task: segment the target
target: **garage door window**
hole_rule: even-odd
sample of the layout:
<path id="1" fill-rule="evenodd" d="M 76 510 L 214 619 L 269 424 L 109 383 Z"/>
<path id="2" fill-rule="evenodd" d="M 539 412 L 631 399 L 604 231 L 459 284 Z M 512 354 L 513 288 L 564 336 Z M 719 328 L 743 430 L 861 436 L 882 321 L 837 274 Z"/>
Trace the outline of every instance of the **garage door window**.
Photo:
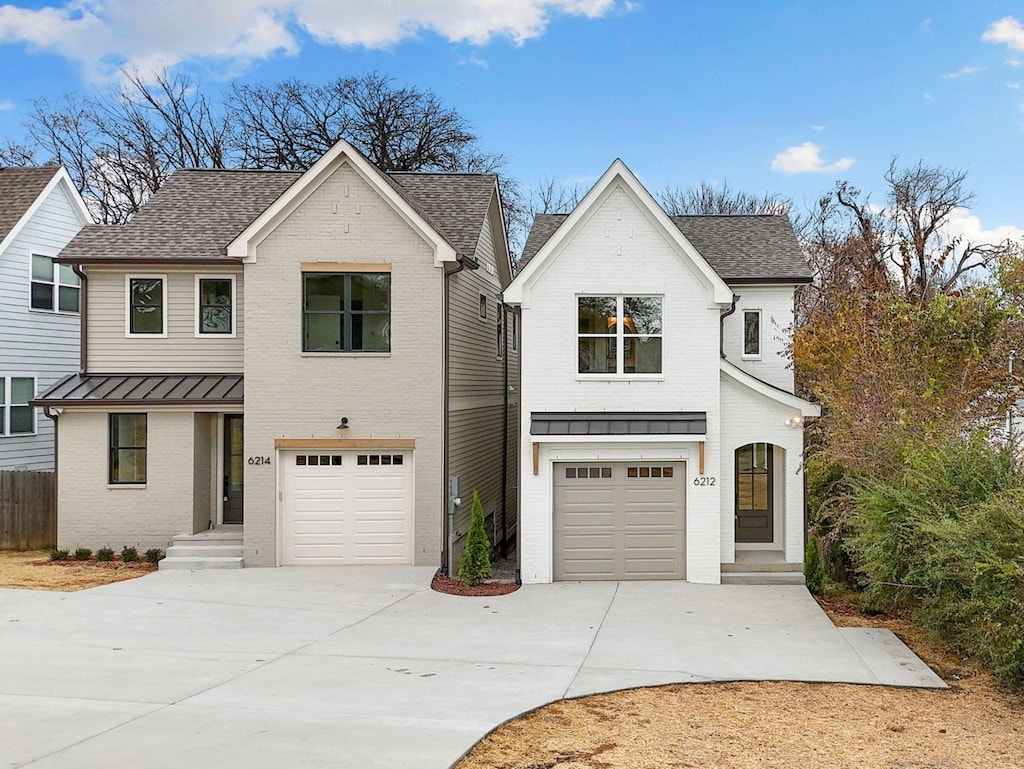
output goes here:
<path id="1" fill-rule="evenodd" d="M 564 470 L 566 479 L 608 478 L 612 477 L 612 467 L 568 467 Z"/>
<path id="2" fill-rule="evenodd" d="M 340 466 L 342 463 L 342 455 L 297 455 L 295 464 L 298 466 Z"/>
<path id="3" fill-rule="evenodd" d="M 627 468 L 627 477 L 632 478 L 669 478 L 673 477 L 673 468 L 669 466 L 631 466 Z"/>
<path id="4" fill-rule="evenodd" d="M 396 465 L 402 465 L 404 461 L 402 455 L 378 454 L 361 454 L 357 456 L 357 464 L 363 466 Z"/>

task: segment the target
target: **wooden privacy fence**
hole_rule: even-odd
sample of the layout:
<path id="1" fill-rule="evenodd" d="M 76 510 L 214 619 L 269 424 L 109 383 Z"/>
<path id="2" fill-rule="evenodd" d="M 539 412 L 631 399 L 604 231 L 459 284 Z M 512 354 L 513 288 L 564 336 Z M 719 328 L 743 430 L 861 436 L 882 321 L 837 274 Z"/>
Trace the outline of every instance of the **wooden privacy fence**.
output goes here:
<path id="1" fill-rule="evenodd" d="M 56 511 L 55 472 L 17 471 L 0 471 L 0 549 L 28 550 L 49 548 L 56 545 Z"/>

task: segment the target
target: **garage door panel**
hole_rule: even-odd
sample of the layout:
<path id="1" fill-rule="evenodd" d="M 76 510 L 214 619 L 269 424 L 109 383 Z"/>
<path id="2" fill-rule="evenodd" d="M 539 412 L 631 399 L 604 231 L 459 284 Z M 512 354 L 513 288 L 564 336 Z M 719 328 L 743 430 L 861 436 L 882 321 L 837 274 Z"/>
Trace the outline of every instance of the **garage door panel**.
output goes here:
<path id="1" fill-rule="evenodd" d="M 577 463 L 569 466 L 556 464 L 554 470 L 554 577 L 561 580 L 608 579 L 682 579 L 685 573 L 685 517 L 684 466 L 680 463 L 653 466 L 622 463 L 605 463 L 586 466 Z M 566 467 L 575 476 L 567 478 Z"/>
<path id="2" fill-rule="evenodd" d="M 333 454 L 342 458 L 329 464 L 321 461 L 316 465 L 296 465 L 295 453 L 283 453 L 282 544 L 282 563 L 289 564 L 411 563 L 413 527 L 412 453 L 401 453 L 401 462 L 390 462 L 399 452 L 388 454 L 388 463 L 359 465 L 359 460 L 363 455 L 355 451 L 344 451 Z"/>

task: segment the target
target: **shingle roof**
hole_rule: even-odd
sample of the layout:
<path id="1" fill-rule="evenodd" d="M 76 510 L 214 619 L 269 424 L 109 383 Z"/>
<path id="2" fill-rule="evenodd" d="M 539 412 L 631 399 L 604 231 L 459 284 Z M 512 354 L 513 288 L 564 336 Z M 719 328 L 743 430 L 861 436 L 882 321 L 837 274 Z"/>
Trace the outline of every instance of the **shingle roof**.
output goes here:
<path id="1" fill-rule="evenodd" d="M 478 240 L 481 233 L 496 182 L 496 176 L 492 174 L 449 174 L 400 172 L 388 174 L 395 182 L 401 193 L 416 200 L 460 254 L 471 257 L 475 254 Z"/>
<path id="2" fill-rule="evenodd" d="M 96 374 L 72 374 L 61 380 L 33 402 L 38 405 L 101 405 L 106 404 L 135 405 L 179 403 L 190 404 L 204 403 L 239 404 L 244 400 L 243 376 L 239 374 L 114 375 Z"/>
<path id="3" fill-rule="evenodd" d="M 59 166 L 47 166 L 45 167 L 16 167 L 0 168 L 0 242 L 6 238 L 59 170 Z"/>
<path id="4" fill-rule="evenodd" d="M 785 215 L 689 215 L 670 217 L 672 222 L 701 254 L 722 279 L 731 284 L 745 280 L 785 280 L 795 282 L 810 282 L 812 275 L 788 219 Z M 566 219 L 568 214 L 538 214 L 527 239 L 519 265 L 520 270 L 532 259 Z"/>
<path id="5" fill-rule="evenodd" d="M 173 174 L 164 185 L 125 226 L 91 225 L 84 228 L 60 254 L 61 261 L 74 262 L 134 261 L 166 258 L 181 261 L 207 262 L 225 259 L 226 246 L 303 175 L 296 171 L 251 171 L 184 169 Z M 422 174 L 406 173 L 386 174 L 379 172 L 381 177 L 460 254 L 473 257 L 496 180 L 493 174 Z"/>
<path id="6" fill-rule="evenodd" d="M 177 260 L 208 261 L 222 259 L 228 243 L 300 177 L 300 172 L 276 171 L 244 171 L 184 169 L 173 174 L 164 185 L 125 226 L 93 225 L 85 227 L 60 254 L 61 261 L 97 261 L 171 258 Z"/>

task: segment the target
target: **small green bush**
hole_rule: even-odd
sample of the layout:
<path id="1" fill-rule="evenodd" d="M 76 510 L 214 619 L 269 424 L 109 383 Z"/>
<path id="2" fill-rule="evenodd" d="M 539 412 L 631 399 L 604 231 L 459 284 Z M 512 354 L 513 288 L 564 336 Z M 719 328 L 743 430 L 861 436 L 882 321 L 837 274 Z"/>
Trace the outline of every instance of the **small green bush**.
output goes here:
<path id="1" fill-rule="evenodd" d="M 109 562 L 113 560 L 114 556 L 114 551 L 108 547 L 104 547 L 96 550 L 96 560 L 102 562 Z"/>
<path id="2" fill-rule="evenodd" d="M 123 562 L 135 562 L 139 558 L 137 549 L 134 547 L 125 546 L 121 552 L 121 558 Z"/>
<path id="3" fill-rule="evenodd" d="M 80 547 L 74 551 L 74 556 L 73 556 L 76 561 L 85 561 L 89 560 L 92 556 L 92 550 L 88 548 Z"/>
<path id="4" fill-rule="evenodd" d="M 147 550 L 144 555 L 145 561 L 152 564 L 158 563 L 164 556 L 163 551 L 159 548 L 153 548 Z"/>
<path id="5" fill-rule="evenodd" d="M 61 561 L 67 559 L 70 553 L 69 549 L 61 549 L 55 548 L 51 550 L 49 557 L 51 561 Z"/>
<path id="6" fill-rule="evenodd" d="M 474 490 L 471 514 L 471 523 L 467 538 L 466 545 L 458 566 L 458 579 L 466 585 L 475 585 L 492 576 L 492 569 L 490 561 L 490 545 L 485 530 L 483 509 L 478 493 Z"/>
<path id="7" fill-rule="evenodd" d="M 825 573 L 819 553 L 818 543 L 816 537 L 808 535 L 805 551 L 804 568 L 805 585 L 812 594 L 819 595 L 823 592 L 825 580 Z"/>

